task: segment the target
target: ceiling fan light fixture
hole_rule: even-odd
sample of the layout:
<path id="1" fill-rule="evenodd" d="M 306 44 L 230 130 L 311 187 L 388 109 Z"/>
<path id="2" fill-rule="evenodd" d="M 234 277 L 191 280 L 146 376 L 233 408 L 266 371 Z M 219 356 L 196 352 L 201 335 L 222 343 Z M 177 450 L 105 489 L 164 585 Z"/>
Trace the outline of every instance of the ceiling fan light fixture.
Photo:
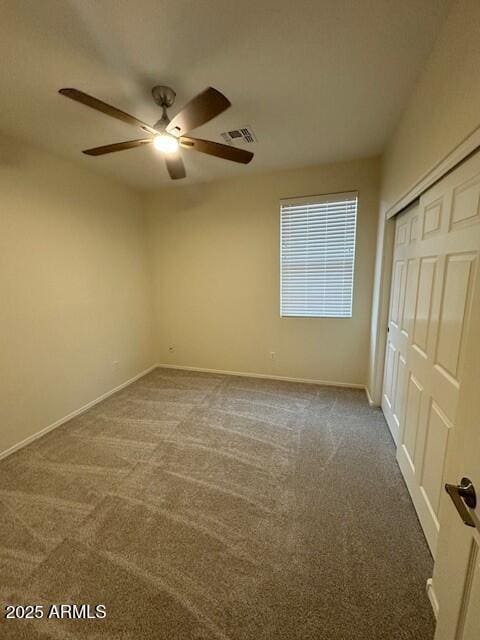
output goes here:
<path id="1" fill-rule="evenodd" d="M 178 150 L 179 146 L 178 140 L 175 137 L 168 134 L 160 134 L 154 138 L 153 144 L 156 150 L 166 153 L 174 153 Z"/>

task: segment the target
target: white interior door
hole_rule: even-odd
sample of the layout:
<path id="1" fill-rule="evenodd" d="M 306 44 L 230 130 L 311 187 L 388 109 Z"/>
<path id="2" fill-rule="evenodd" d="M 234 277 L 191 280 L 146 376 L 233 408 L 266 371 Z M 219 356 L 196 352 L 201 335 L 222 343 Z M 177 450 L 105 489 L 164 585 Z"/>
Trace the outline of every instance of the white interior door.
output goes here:
<path id="1" fill-rule="evenodd" d="M 467 333 L 469 327 L 480 245 L 480 155 L 467 161 L 424 194 L 417 205 L 397 217 L 394 250 L 392 287 L 382 407 L 397 445 L 397 458 L 434 558 L 440 525 L 439 517 L 445 479 L 447 454 L 455 427 Z"/>
<path id="2" fill-rule="evenodd" d="M 412 311 L 412 295 L 414 291 L 417 274 L 415 266 L 408 262 L 412 244 L 416 242 L 419 211 L 419 205 L 417 203 L 397 217 L 396 224 L 389 317 L 382 398 L 382 408 L 394 441 L 398 446 L 400 429 L 405 405 L 405 384 L 407 376 L 407 350 L 411 331 Z M 410 299 L 406 298 L 407 288 L 410 293 Z M 409 280 L 407 284 L 407 275 Z"/>
<path id="3" fill-rule="evenodd" d="M 453 503 L 445 493 L 442 497 L 440 512 L 440 532 L 433 581 L 433 595 L 439 610 L 435 640 L 478 640 L 480 636 L 480 279 L 478 275 L 473 296 L 472 319 L 466 339 L 466 350 L 464 366 L 462 372 L 462 388 L 460 392 L 455 431 L 448 463 L 447 482 L 457 485 L 463 476 L 471 480 L 477 495 L 477 508 L 467 510 L 475 527 L 466 527 Z"/>

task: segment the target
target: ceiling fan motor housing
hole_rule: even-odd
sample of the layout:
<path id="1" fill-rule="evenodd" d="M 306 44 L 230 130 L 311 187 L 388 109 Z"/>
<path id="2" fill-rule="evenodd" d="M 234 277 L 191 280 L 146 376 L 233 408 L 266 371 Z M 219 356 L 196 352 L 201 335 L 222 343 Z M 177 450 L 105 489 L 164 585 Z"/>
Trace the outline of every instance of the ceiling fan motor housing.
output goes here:
<path id="1" fill-rule="evenodd" d="M 159 106 L 168 108 L 172 106 L 175 100 L 176 94 L 170 87 L 158 85 L 152 88 L 152 95 L 154 100 Z"/>

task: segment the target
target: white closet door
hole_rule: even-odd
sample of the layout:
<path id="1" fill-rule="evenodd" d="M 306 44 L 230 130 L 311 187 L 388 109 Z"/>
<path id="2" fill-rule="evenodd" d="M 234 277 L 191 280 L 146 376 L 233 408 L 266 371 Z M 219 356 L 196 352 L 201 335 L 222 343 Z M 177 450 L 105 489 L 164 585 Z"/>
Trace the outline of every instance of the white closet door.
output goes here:
<path id="1" fill-rule="evenodd" d="M 445 462 L 455 424 L 465 346 L 480 247 L 480 157 L 474 156 L 423 195 L 418 205 L 397 217 L 395 238 L 388 340 L 386 352 L 382 407 L 397 445 L 397 458 L 431 550 L 435 557 L 439 526 L 440 506 L 444 499 Z"/>
<path id="2" fill-rule="evenodd" d="M 407 373 L 406 367 L 408 339 L 411 331 L 412 311 L 412 293 L 416 285 L 416 264 L 409 260 L 410 249 L 412 244 L 416 242 L 419 208 L 418 204 L 398 216 L 396 222 L 389 317 L 382 399 L 382 408 L 395 443 L 399 444 L 399 433 L 405 407 L 405 393 Z M 407 298 L 407 289 L 410 293 L 410 299 Z"/>

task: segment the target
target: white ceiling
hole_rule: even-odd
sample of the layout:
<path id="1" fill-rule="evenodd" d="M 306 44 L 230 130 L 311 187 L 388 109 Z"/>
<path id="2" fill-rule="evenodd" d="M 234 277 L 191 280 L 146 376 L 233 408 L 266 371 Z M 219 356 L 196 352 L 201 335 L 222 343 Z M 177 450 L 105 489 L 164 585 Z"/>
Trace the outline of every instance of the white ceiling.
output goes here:
<path id="1" fill-rule="evenodd" d="M 154 84 L 168 84 L 177 91 L 177 101 L 169 115 L 208 85 L 218 88 L 230 99 L 234 106 L 192 135 L 221 141 L 220 132 L 250 124 L 258 137 L 254 160 L 246 167 L 190 151 L 183 152 L 188 176 L 181 184 L 225 176 L 344 160 L 381 152 L 424 65 L 450 0 L 223 0 L 2 0 L 0 7 L 0 131 L 31 140 L 57 153 L 139 188 L 152 189 L 170 182 L 160 157 L 150 146 L 97 158 L 85 157 L 79 152 L 86 148 L 143 136 L 136 129 L 58 95 L 59 87 L 76 87 L 153 124 L 160 114 L 149 93 Z"/>

